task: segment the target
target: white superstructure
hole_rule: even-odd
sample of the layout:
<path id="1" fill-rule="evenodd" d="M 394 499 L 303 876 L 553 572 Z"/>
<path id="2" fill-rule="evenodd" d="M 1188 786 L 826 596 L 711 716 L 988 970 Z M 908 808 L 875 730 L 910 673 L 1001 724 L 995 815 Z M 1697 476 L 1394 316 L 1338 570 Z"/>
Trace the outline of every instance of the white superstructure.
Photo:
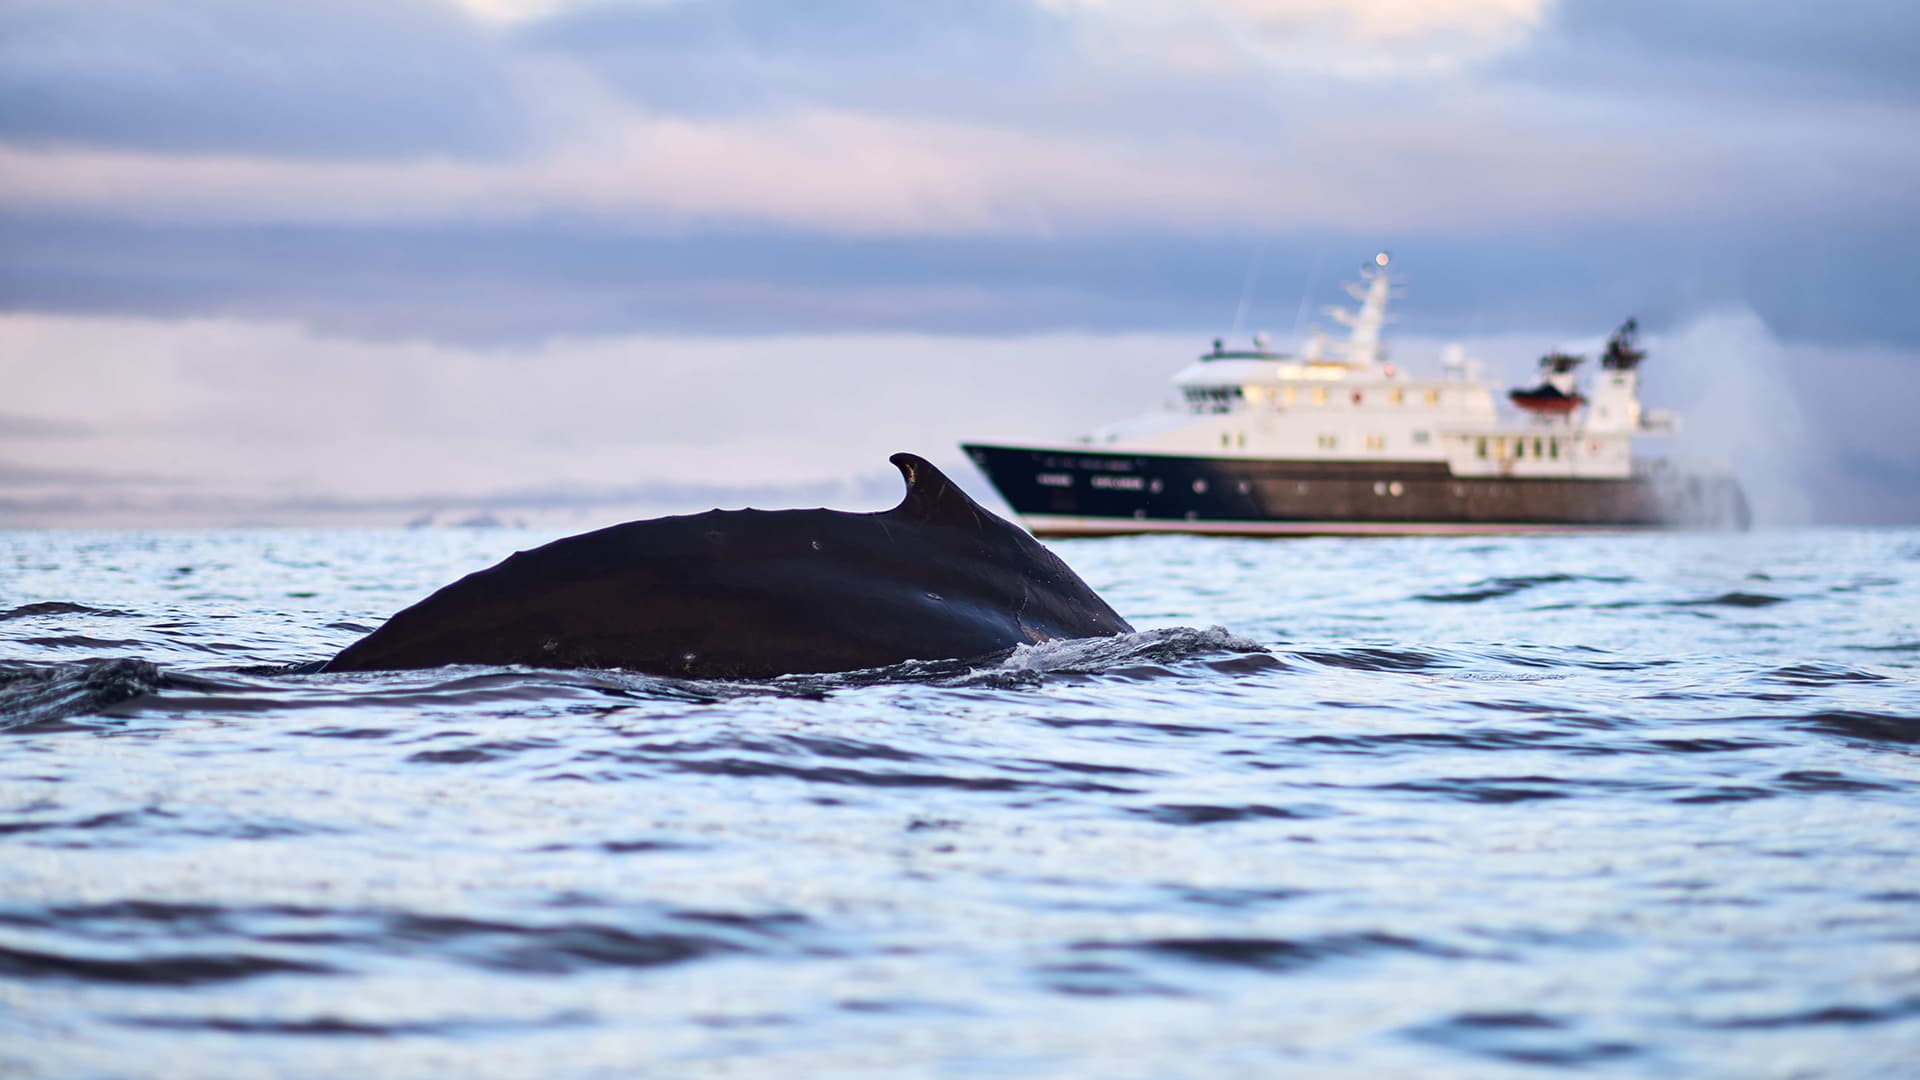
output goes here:
<path id="1" fill-rule="evenodd" d="M 1327 309 L 1349 332 L 1344 342 L 1327 342 L 1316 333 L 1298 355 L 1267 351 L 1264 336 L 1248 351 L 1230 351 L 1221 343 L 1173 376 L 1178 399 L 1159 412 L 1099 430 L 1080 440 L 1080 445 L 1105 450 L 1215 457 L 1368 462 L 1444 462 L 1455 476 L 1618 478 L 1633 474 L 1632 437 L 1673 431 L 1672 419 L 1657 411 L 1643 414 L 1637 397 L 1639 353 L 1632 348 L 1630 323 L 1610 343 L 1605 369 L 1594 382 L 1591 399 L 1577 393 L 1572 369 L 1580 358 L 1550 353 L 1542 403 L 1517 391 L 1515 402 L 1528 401 L 1503 417 L 1493 385 L 1478 379 L 1477 368 L 1452 351 L 1439 378 L 1413 377 L 1391 362 L 1381 335 L 1393 284 L 1389 256 L 1382 252 L 1362 271 L 1363 283 L 1348 286 L 1358 309 Z"/>

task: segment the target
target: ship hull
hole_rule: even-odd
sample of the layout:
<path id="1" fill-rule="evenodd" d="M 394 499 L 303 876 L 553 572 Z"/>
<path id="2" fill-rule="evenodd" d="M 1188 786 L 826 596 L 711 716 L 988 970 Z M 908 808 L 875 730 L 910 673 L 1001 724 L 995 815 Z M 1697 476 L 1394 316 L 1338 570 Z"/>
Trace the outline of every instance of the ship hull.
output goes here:
<path id="1" fill-rule="evenodd" d="M 1341 461 L 1123 453 L 1103 450 L 966 444 L 963 448 L 1035 535 L 1060 537 L 1165 532 L 1255 536 L 1358 535 L 1450 535 L 1676 528 L 1747 528 L 1749 510 L 1734 478 L 1655 469 L 1624 478 L 1456 477 L 1443 461 Z"/>

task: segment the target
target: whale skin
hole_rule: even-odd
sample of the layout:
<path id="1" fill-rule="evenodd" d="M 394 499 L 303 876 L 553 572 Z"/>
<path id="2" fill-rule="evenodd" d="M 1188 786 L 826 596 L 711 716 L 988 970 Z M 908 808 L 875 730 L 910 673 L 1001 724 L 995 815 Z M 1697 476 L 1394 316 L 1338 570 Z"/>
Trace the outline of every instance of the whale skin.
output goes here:
<path id="1" fill-rule="evenodd" d="M 626 523 L 552 542 L 468 575 L 398 613 L 322 666 L 327 673 L 411 669 L 459 664 L 622 669 L 676 677 L 748 679 L 873 668 L 909 661 L 985 656 L 1025 643 L 1129 633 L 1133 629 L 1060 559 L 1023 530 L 981 507 L 933 465 L 911 453 L 890 457 L 908 484 L 904 501 L 888 512 L 856 513 L 825 509 L 712 511 Z"/>

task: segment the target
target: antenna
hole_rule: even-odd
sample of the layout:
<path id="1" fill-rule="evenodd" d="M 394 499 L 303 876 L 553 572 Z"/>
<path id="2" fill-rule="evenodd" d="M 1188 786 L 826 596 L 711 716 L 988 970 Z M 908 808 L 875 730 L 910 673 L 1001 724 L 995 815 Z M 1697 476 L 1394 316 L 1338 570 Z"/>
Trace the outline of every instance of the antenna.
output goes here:
<path id="1" fill-rule="evenodd" d="M 1324 240 L 1316 249 L 1315 258 L 1306 283 L 1303 289 L 1292 332 L 1292 336 L 1297 339 L 1300 335 L 1311 302 L 1311 298 L 1319 276 L 1324 259 L 1326 246 Z"/>
<path id="2" fill-rule="evenodd" d="M 1248 312 L 1264 254 L 1266 239 L 1262 236 L 1250 259 L 1230 336 L 1236 339 L 1240 336 L 1245 318 Z"/>

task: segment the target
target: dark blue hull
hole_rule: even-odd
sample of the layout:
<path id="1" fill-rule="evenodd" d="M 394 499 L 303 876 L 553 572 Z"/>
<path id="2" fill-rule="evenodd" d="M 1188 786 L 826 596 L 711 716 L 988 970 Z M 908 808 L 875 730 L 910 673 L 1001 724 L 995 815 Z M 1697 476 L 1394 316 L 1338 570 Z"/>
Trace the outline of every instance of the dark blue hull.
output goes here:
<path id="1" fill-rule="evenodd" d="M 1748 506 L 1736 480 L 1729 476 L 1691 476 L 1662 468 L 1626 478 L 1457 477 L 1444 462 L 1318 461 L 1125 453 L 1079 448 L 1041 448 L 967 444 L 962 447 L 1024 521 L 1037 535 L 1064 536 L 1172 531 L 1237 535 L 1444 534 L 1642 528 L 1746 528 Z"/>

